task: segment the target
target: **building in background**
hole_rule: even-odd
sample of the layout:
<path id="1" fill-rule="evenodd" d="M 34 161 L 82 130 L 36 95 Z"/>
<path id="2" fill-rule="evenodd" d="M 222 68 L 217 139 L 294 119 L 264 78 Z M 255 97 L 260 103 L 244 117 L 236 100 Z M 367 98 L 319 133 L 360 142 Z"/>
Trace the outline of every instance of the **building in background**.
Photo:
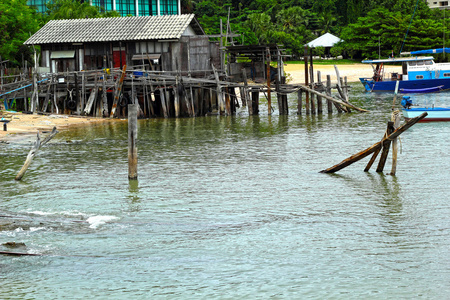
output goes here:
<path id="1" fill-rule="evenodd" d="M 449 9 L 450 8 L 448 0 L 427 0 L 428 5 L 431 9 L 432 8 Z"/>
<path id="2" fill-rule="evenodd" d="M 181 0 L 90 0 L 90 5 L 102 7 L 107 11 L 117 11 L 123 16 L 131 15 L 134 16 L 143 16 L 166 15 L 181 15 Z M 36 7 L 40 13 L 44 13 L 46 10 L 46 3 L 52 0 L 28 0 L 27 5 Z"/>

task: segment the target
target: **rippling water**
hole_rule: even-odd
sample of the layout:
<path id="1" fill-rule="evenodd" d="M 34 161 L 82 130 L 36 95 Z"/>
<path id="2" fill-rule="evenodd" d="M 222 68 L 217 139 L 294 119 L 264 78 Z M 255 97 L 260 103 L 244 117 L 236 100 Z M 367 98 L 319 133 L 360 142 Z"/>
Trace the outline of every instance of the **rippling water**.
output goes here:
<path id="1" fill-rule="evenodd" d="M 373 112 L 366 114 L 307 116 L 295 116 L 295 98 L 290 99 L 290 116 L 279 116 L 277 111 L 270 117 L 262 106 L 260 116 L 249 117 L 243 108 L 236 117 L 205 117 L 193 119 L 143 120 L 139 121 L 139 181 L 129 183 L 127 177 L 127 126 L 123 122 L 61 132 L 38 153 L 22 182 L 15 182 L 14 178 L 23 163 L 31 145 L 30 140 L 0 145 L 0 243 L 14 242 L 26 245 L 12 250 L 1 244 L 0 250 L 44 254 L 40 256 L 0 256 L 0 299 L 76 299 L 80 298 L 125 299 L 171 298 L 182 299 L 246 299 L 263 298 L 286 299 L 387 299 L 446 299 L 450 293 L 450 209 L 448 188 L 450 160 L 448 153 L 450 123 L 417 124 L 402 135 L 397 176 L 363 172 L 367 159 L 331 175 L 318 173 L 380 140 L 389 119 L 392 95 L 366 94 L 355 84 L 351 98 L 352 102 Z M 427 101 L 432 97 L 450 104 L 448 93 L 418 97 Z M 390 171 L 390 157 L 384 173 Z"/>

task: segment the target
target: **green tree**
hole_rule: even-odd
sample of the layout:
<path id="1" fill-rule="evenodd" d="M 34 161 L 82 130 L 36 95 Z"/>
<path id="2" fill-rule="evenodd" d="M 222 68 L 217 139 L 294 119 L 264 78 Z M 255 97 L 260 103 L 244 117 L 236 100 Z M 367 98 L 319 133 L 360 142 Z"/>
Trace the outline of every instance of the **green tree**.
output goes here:
<path id="1" fill-rule="evenodd" d="M 3 60 L 10 60 L 11 63 L 15 65 L 19 65 L 23 58 L 27 60 L 31 63 L 31 51 L 28 47 L 23 45 L 26 40 L 39 29 L 39 25 L 41 22 L 41 16 L 37 13 L 35 9 L 31 8 L 26 4 L 27 0 L 2 0 L 0 3 L 0 55 Z"/>
<path id="2" fill-rule="evenodd" d="M 405 51 L 442 47 L 442 43 L 443 29 L 442 20 L 434 18 L 421 19 L 417 18 L 411 19 L 411 15 L 405 14 L 399 11 L 392 11 L 385 8 L 378 8 L 373 10 L 365 17 L 359 18 L 357 22 L 346 27 L 342 30 L 341 38 L 345 41 L 342 46 L 346 49 L 351 49 L 357 53 L 357 56 L 364 58 L 374 58 L 378 57 L 379 49 L 381 49 L 381 55 L 386 57 L 393 51 L 395 55 L 399 54 L 400 50 Z M 408 36 L 404 36 L 409 29 Z"/>

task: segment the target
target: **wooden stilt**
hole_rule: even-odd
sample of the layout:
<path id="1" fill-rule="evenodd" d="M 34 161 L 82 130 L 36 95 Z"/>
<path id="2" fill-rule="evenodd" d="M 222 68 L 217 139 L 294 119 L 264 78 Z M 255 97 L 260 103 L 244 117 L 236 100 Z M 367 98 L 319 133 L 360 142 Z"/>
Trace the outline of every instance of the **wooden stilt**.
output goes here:
<path id="1" fill-rule="evenodd" d="M 297 107 L 298 109 L 297 114 L 300 115 L 302 114 L 302 93 L 303 93 L 302 89 L 298 89 L 297 93 L 298 97 L 298 103 Z"/>
<path id="2" fill-rule="evenodd" d="M 322 102 L 322 97 L 318 95 L 317 98 L 317 110 L 318 114 L 322 114 L 323 113 Z M 317 71 L 317 75 L 318 85 L 320 87 L 322 87 L 321 74 L 321 72 L 319 71 Z"/>
<path id="3" fill-rule="evenodd" d="M 326 91 L 326 95 L 331 97 L 331 76 L 329 75 L 327 75 L 327 82 Z M 328 114 L 332 114 L 332 107 L 333 105 L 331 100 L 327 99 L 327 108 Z"/>
<path id="4" fill-rule="evenodd" d="M 266 65 L 267 73 L 267 90 L 268 110 L 268 115 L 271 115 L 272 113 L 271 100 L 271 76 L 270 67 L 271 57 L 270 48 L 266 48 L 266 60 L 267 67 Z M 259 101 L 259 92 L 258 94 L 258 103 Z M 258 112 L 257 114 L 259 113 L 259 106 L 257 110 Z M 255 112 L 255 108 L 253 108 L 253 112 Z"/>

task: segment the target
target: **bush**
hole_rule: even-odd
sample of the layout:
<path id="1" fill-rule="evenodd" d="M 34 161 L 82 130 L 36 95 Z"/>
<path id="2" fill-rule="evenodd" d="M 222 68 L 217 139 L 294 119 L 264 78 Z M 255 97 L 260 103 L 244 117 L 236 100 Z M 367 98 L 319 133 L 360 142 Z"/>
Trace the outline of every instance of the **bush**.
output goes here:
<path id="1" fill-rule="evenodd" d="M 315 47 L 317 48 L 313 48 L 313 53 L 316 57 L 317 56 L 323 57 L 325 53 L 325 48 L 323 47 Z"/>
<path id="2" fill-rule="evenodd" d="M 340 47 L 336 46 L 330 49 L 330 53 L 332 57 L 336 57 L 341 55 L 343 51 L 344 50 Z"/>

